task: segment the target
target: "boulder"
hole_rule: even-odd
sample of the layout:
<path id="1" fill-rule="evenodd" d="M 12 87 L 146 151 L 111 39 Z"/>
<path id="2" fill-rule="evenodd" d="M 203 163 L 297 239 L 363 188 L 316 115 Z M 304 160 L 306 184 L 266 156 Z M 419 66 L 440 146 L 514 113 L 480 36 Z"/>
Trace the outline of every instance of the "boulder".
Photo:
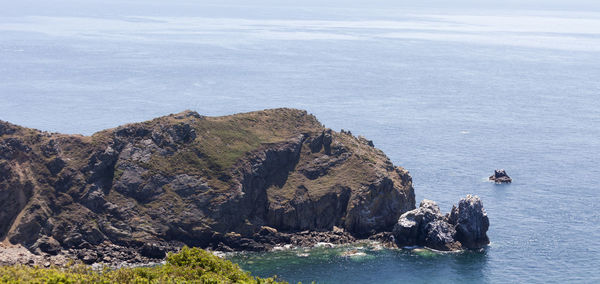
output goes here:
<path id="1" fill-rule="evenodd" d="M 461 243 L 456 240 L 455 237 L 456 231 L 454 227 L 446 221 L 438 219 L 432 222 L 426 224 L 425 229 L 425 244 L 429 247 L 438 250 L 444 251 L 461 250 Z"/>
<path id="2" fill-rule="evenodd" d="M 253 239 L 258 242 L 262 244 L 266 244 L 275 245 L 280 244 L 289 243 L 290 240 L 289 235 L 278 232 L 278 230 L 274 228 L 266 226 L 262 226 L 258 232 L 254 234 Z"/>
<path id="3" fill-rule="evenodd" d="M 146 243 L 142 246 L 141 251 L 141 255 L 150 258 L 157 259 L 161 259 L 165 257 L 166 256 L 166 252 L 164 247 L 156 243 Z"/>
<path id="4" fill-rule="evenodd" d="M 36 241 L 36 242 L 33 246 L 34 249 L 37 248 L 42 252 L 47 253 L 52 255 L 56 255 L 60 252 L 62 248 L 59 242 L 52 237 L 50 237 L 44 236 Z"/>
<path id="5" fill-rule="evenodd" d="M 98 260 L 98 256 L 96 252 L 92 250 L 86 249 L 85 250 L 81 250 L 77 255 L 78 258 L 84 263 L 89 265 L 94 263 Z"/>
<path id="6" fill-rule="evenodd" d="M 420 209 L 416 209 L 405 213 L 399 218 L 398 223 L 394 226 L 393 231 L 394 236 L 398 245 L 403 246 L 411 246 L 416 245 L 418 240 L 419 234 L 419 228 L 421 223 L 421 219 L 419 215 L 418 215 Z"/>
<path id="7" fill-rule="evenodd" d="M 473 249 L 481 248 L 489 244 L 489 239 L 486 233 L 489 227 L 489 220 L 486 212 L 483 207 L 482 202 L 478 196 L 467 195 L 467 196 L 459 201 L 458 206 L 453 206 L 449 219 L 449 222 L 455 226 L 456 232 L 456 239 L 461 242 L 462 246 L 466 248 Z"/>
<path id="8" fill-rule="evenodd" d="M 267 244 L 257 242 L 256 240 L 249 238 L 242 237 L 241 235 L 233 232 L 229 232 L 231 233 L 226 233 L 223 237 L 222 243 L 226 246 L 234 250 L 257 251 L 263 251 L 267 250 L 272 247 Z"/>
<path id="9" fill-rule="evenodd" d="M 394 235 L 397 241 L 399 246 L 405 246 L 424 245 L 427 234 L 426 225 L 436 220 L 442 219 L 443 217 L 437 204 L 433 201 L 425 199 L 420 204 L 419 208 L 407 212 L 401 215 L 393 230 Z"/>
<path id="10" fill-rule="evenodd" d="M 266 226 L 262 226 L 259 232 L 260 235 L 264 235 L 277 234 L 278 232 L 277 230 L 271 227 Z"/>
<path id="11" fill-rule="evenodd" d="M 494 170 L 494 175 L 490 176 L 489 179 L 490 181 L 494 181 L 496 183 L 511 183 L 512 181 L 512 180 L 507 174 L 504 169 Z"/>

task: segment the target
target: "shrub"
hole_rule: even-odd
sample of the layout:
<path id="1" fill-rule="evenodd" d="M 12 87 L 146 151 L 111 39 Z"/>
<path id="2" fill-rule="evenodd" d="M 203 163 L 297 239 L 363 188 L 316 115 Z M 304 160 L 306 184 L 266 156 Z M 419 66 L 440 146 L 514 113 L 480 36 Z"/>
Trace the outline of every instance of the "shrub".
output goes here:
<path id="1" fill-rule="evenodd" d="M 167 257 L 166 264 L 153 267 L 123 268 L 114 270 L 94 271 L 89 266 L 79 265 L 73 265 L 63 268 L 54 267 L 50 268 L 31 267 L 22 265 L 8 266 L 0 266 L 0 283 L 134 283 L 212 283 L 216 284 L 227 283 L 283 283 L 277 281 L 275 277 L 271 278 L 264 278 L 254 277 L 240 269 L 239 266 L 227 260 L 222 259 L 202 249 L 184 247 L 179 253 L 170 253 Z"/>

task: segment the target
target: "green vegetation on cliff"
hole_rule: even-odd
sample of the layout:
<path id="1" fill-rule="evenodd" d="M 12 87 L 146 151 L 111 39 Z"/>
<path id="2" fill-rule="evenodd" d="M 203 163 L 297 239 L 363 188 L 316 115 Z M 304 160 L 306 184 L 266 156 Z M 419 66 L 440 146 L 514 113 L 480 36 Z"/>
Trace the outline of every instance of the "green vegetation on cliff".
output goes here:
<path id="1" fill-rule="evenodd" d="M 253 277 L 247 272 L 242 271 L 237 265 L 227 260 L 222 259 L 202 249 L 184 247 L 180 252 L 168 255 L 165 265 L 151 267 L 123 268 L 115 270 L 94 271 L 88 266 L 74 266 L 67 268 L 44 268 L 24 266 L 0 266 L 0 282 L 5 283 L 216 283 L 282 283 L 273 278 L 265 278 Z"/>
<path id="2" fill-rule="evenodd" d="M 282 108 L 217 117 L 209 117 L 188 111 L 98 132 L 91 136 L 69 135 L 39 131 L 0 121 L 0 240 L 22 245 L 31 250 L 54 254 L 64 249 L 92 249 L 106 242 L 135 249 L 148 245 L 166 247 L 173 243 L 191 246 L 239 250 L 263 250 L 290 239 L 279 237 L 267 240 L 259 233 L 265 225 L 283 233 L 295 233 L 307 230 L 330 231 L 337 227 L 356 237 L 366 237 L 375 233 L 391 230 L 401 213 L 414 209 L 414 193 L 411 177 L 405 169 L 394 166 L 387 156 L 370 141 L 347 132 L 337 132 L 326 128 L 313 116 L 302 110 Z M 162 259 L 165 249 L 159 251 L 141 250 L 143 256 Z M 97 260 L 92 257 L 85 261 L 92 263 Z"/>

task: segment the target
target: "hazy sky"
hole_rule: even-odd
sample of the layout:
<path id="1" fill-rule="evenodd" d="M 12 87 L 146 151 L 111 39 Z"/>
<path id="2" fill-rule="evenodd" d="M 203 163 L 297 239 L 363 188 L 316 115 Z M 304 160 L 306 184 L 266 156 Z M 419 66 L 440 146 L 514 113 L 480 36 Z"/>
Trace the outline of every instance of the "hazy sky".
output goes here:
<path id="1" fill-rule="evenodd" d="M 17 16 L 36 15 L 59 16 L 85 16 L 130 15 L 149 15 L 156 14 L 176 16 L 208 16 L 265 17 L 276 18 L 305 17 L 323 12 L 320 8 L 329 8 L 358 9 L 362 8 L 401 9 L 423 9 L 458 10 L 462 11 L 477 10 L 538 10 L 592 12 L 600 12 L 600 1 L 594 0 L 416 0 L 412 1 L 398 0 L 370 0 L 366 1 L 348 0 L 305 0 L 301 1 L 277 0 L 182 0 L 169 1 L 165 0 L 58 0 L 54 1 L 24 0 L 15 1 L 1 0 L 2 6 L 0 16 Z M 276 7 L 282 7 L 276 14 L 263 12 L 263 6 Z"/>

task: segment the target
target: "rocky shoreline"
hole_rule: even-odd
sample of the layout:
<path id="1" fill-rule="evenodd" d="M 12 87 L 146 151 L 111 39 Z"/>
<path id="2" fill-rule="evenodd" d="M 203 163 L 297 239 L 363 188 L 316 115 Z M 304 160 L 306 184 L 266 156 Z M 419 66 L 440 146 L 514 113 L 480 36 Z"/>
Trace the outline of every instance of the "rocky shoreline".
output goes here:
<path id="1" fill-rule="evenodd" d="M 404 213 L 398 220 L 392 231 L 376 233 L 365 239 L 356 238 L 341 228 L 335 227 L 330 231 L 306 231 L 290 233 L 280 232 L 273 228 L 264 226 L 251 237 L 244 237 L 236 233 L 214 236 L 210 246 L 205 248 L 219 254 L 232 252 L 255 251 L 270 251 L 295 248 L 309 248 L 320 246 L 346 245 L 363 242 L 367 240 L 376 242 L 387 248 L 423 247 L 439 251 L 459 251 L 467 249 L 482 249 L 490 242 L 486 234 L 490 222 L 478 196 L 469 195 L 459 201 L 458 206 L 454 206 L 450 213 L 442 215 L 437 204 L 430 200 L 423 200 L 417 209 Z M 105 242 L 95 247 L 76 249 L 68 249 L 54 248 L 52 254 L 38 250 L 35 254 L 20 245 L 0 244 L 0 265 L 16 265 L 20 264 L 40 267 L 63 266 L 79 263 L 101 268 L 107 267 L 114 268 L 160 265 L 168 252 L 176 252 L 185 245 L 181 243 L 149 243 L 137 248 L 125 247 Z"/>
<path id="2" fill-rule="evenodd" d="M 45 267 L 56 266 L 65 266 L 77 263 L 94 266 L 115 268 L 154 265 L 162 263 L 167 253 L 179 251 L 184 245 L 183 243 L 174 243 L 162 244 L 154 243 L 135 248 L 121 246 L 105 242 L 95 247 L 79 249 L 67 249 L 57 248 L 53 254 L 40 251 L 32 252 L 20 244 L 15 245 L 0 243 L 0 265 L 25 265 Z M 282 248 L 302 247 L 309 248 L 319 244 L 344 245 L 361 241 L 340 229 L 326 232 L 306 231 L 294 233 L 280 233 L 270 227 L 266 227 L 252 238 L 241 237 L 237 234 L 228 234 L 216 240 L 214 245 L 204 248 L 219 253 L 250 251 L 270 251 Z"/>
<path id="3" fill-rule="evenodd" d="M 466 210 L 460 205 L 447 216 L 442 216 L 437 207 L 430 204 L 416 208 L 412 178 L 407 170 L 392 163 L 388 157 L 369 140 L 346 131 L 337 132 L 324 127 L 316 118 L 305 111 L 283 108 L 217 117 L 208 117 L 189 111 L 105 130 L 90 136 L 49 133 L 0 121 L 0 238 L 3 242 L 0 264 L 59 265 L 77 261 L 87 264 L 105 264 L 116 267 L 161 262 L 168 252 L 176 251 L 185 245 L 219 251 L 267 251 L 280 246 L 310 247 L 318 243 L 347 244 L 366 239 L 379 240 L 392 246 L 419 245 L 446 250 L 472 248 L 487 244 L 486 225 L 470 226 L 488 219 L 482 206 Z M 467 236 L 474 236 L 475 241 L 469 241 Z"/>

